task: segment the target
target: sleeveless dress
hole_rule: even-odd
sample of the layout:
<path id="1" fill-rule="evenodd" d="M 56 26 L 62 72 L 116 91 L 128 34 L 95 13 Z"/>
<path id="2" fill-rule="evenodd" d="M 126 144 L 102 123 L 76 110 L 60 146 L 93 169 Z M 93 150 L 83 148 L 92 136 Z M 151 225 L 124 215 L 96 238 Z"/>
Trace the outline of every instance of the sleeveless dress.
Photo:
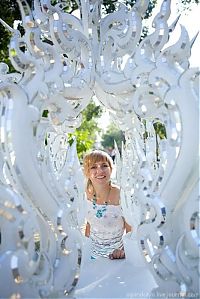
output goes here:
<path id="1" fill-rule="evenodd" d="M 90 234 L 89 238 L 91 239 L 92 246 L 91 251 L 92 249 L 92 258 L 96 258 L 97 256 L 108 257 L 112 253 L 114 249 L 122 249 L 123 247 L 122 237 L 124 233 L 124 221 L 122 217 L 121 205 L 105 205 L 95 204 L 95 206 L 91 200 L 87 200 L 87 220 L 90 225 Z"/>

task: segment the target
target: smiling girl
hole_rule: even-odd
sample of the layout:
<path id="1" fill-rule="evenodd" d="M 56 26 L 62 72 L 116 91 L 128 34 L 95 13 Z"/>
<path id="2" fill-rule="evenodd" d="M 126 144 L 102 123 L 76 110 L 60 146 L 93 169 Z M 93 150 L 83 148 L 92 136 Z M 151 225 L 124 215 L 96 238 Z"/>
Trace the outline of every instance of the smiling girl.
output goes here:
<path id="1" fill-rule="evenodd" d="M 102 256 L 112 259 L 118 259 L 125 258 L 125 255 L 122 238 L 125 231 L 127 232 L 131 230 L 131 228 L 125 221 L 122 214 L 120 203 L 120 191 L 119 187 L 112 183 L 110 179 L 113 167 L 113 162 L 110 156 L 105 151 L 95 150 L 94 151 L 86 155 L 83 162 L 84 169 L 84 173 L 87 179 L 86 193 L 87 197 L 87 221 L 85 235 L 91 239 L 92 243 L 92 257 Z"/>

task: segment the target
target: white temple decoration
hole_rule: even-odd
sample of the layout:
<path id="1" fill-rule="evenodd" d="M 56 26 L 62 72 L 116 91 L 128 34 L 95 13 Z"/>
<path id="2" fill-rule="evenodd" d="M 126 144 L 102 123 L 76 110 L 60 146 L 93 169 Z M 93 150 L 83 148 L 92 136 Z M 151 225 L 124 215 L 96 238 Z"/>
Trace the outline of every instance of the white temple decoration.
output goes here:
<path id="1" fill-rule="evenodd" d="M 81 240 L 80 227 L 84 219 L 83 199 L 84 195 L 83 176 L 76 152 L 76 142 L 71 147 L 67 141 L 67 134 L 74 131 L 81 123 L 81 113 L 95 94 L 110 112 L 119 127 L 125 132 L 126 140 L 121 156 L 117 155 L 118 167 L 117 178 L 121 187 L 122 205 L 125 217 L 134 228 L 133 237 L 137 239 L 141 254 L 159 286 L 159 290 L 175 292 L 184 298 L 198 292 L 198 252 L 200 243 L 198 229 L 199 222 L 198 171 L 198 90 L 199 70 L 189 67 L 190 50 L 196 38 L 190 41 L 186 30 L 182 25 L 180 39 L 172 46 L 167 46 L 170 34 L 175 28 L 177 20 L 171 25 L 167 23 L 170 13 L 170 0 L 164 0 L 160 10 L 153 22 L 154 32 L 140 41 L 142 26 L 142 17 L 148 6 L 148 1 L 139 1 L 130 9 L 121 3 L 117 4 L 115 12 L 103 17 L 101 13 L 101 1 L 79 1 L 80 19 L 64 12 L 64 1 L 52 6 L 49 0 L 34 0 L 32 11 L 25 1 L 18 0 L 25 32 L 23 36 L 16 30 L 1 22 L 12 34 L 9 50 L 10 59 L 17 73 L 9 74 L 6 64 L 0 64 L 0 89 L 1 117 L 0 122 L 1 156 L 0 217 L 0 284 L 1 296 L 6 298 L 14 296 L 43 298 L 58 297 L 69 294 L 78 281 L 81 259 Z M 166 138 L 161 139 L 155 133 L 154 127 L 156 123 L 162 124 L 166 131 Z M 48 119 L 42 116 L 43 110 L 49 110 Z"/>

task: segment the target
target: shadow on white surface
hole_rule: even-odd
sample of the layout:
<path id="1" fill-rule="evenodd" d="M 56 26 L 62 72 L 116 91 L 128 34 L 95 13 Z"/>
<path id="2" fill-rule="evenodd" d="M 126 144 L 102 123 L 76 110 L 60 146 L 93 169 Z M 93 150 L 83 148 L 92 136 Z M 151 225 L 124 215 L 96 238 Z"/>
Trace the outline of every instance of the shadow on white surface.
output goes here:
<path id="1" fill-rule="evenodd" d="M 74 293 L 74 297 L 78 299 L 79 298 L 142 298 L 144 299 L 149 298 L 152 290 L 157 287 L 157 285 L 152 275 L 144 263 L 138 260 L 138 266 L 136 261 L 133 265 L 133 263 L 127 259 L 121 260 L 110 260 L 106 258 L 100 257 L 96 259 L 90 259 L 89 250 L 87 252 L 85 251 L 83 255 L 83 262 L 81 268 L 80 278 L 78 284 Z M 89 245 L 88 243 L 84 250 L 86 250 Z"/>

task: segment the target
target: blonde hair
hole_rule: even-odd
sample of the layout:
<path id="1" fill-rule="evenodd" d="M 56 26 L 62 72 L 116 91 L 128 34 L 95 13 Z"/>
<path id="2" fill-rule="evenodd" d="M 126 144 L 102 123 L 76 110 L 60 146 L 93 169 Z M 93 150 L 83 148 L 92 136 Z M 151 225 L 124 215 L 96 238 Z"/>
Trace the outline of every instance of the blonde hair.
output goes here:
<path id="1" fill-rule="evenodd" d="M 104 151 L 100 150 L 95 150 L 90 153 L 85 155 L 83 162 L 84 173 L 87 179 L 87 184 L 86 189 L 89 193 L 94 194 L 95 192 L 94 188 L 91 181 L 88 177 L 89 177 L 89 173 L 91 166 L 98 162 L 107 162 L 112 172 L 113 166 L 113 161 L 109 154 Z"/>

